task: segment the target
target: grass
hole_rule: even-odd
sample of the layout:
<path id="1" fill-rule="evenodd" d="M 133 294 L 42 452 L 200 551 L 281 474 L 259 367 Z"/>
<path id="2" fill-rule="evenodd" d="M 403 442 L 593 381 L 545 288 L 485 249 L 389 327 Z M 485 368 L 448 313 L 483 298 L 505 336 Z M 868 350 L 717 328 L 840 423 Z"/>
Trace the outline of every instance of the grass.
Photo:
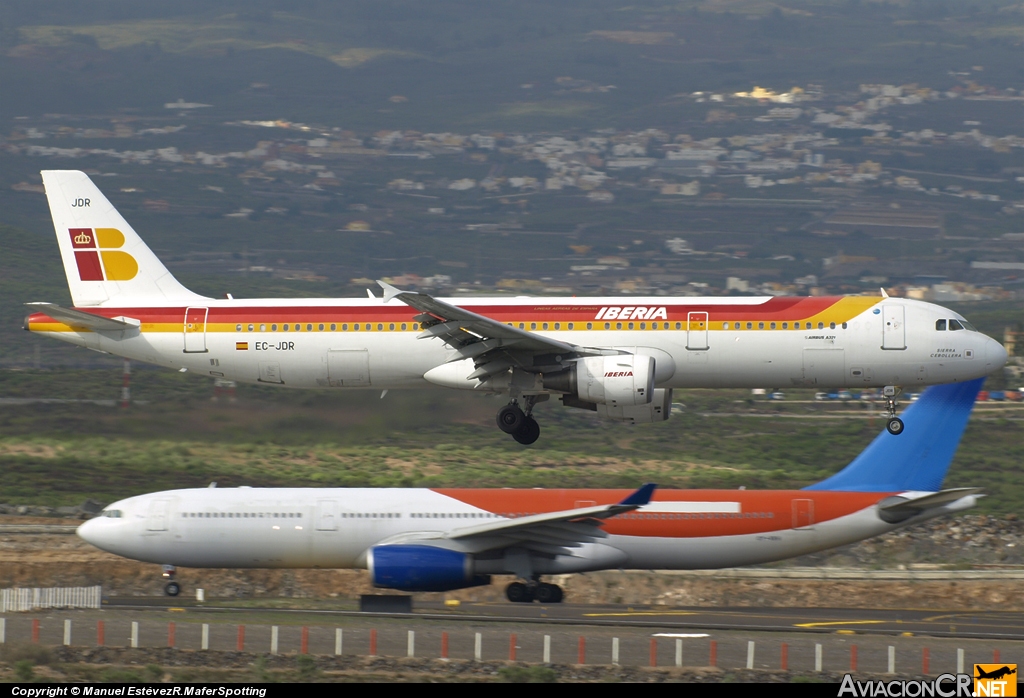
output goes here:
<path id="1" fill-rule="evenodd" d="M 537 408 L 544 433 L 536 446 L 522 448 L 493 427 L 493 415 L 502 400 L 450 391 L 392 391 L 384 401 L 367 392 L 278 391 L 240 385 L 238 403 L 210 402 L 211 388 L 205 378 L 143 369 L 134 375 L 136 396 L 146 396 L 151 403 L 124 408 L 71 404 L 0 407 L 0 500 L 12 503 L 74 505 L 89 497 L 105 502 L 149 491 L 209 485 L 357 487 L 581 487 L 634 488 L 649 481 L 676 488 L 798 488 L 824 478 L 853 459 L 882 428 L 881 418 L 812 419 L 822 404 L 753 402 L 743 391 L 678 391 L 676 399 L 688 407 L 667 423 L 634 427 L 600 422 L 591 413 L 564 409 L 554 401 Z M 1024 456 L 1024 423 L 987 413 L 971 421 L 947 479 L 947 486 L 985 486 L 981 510 L 997 514 L 1015 511 L 1024 491 L 1017 465 Z M 67 384 L 71 395 L 118 394 L 119 371 L 0 371 L 0 394 L 59 395 Z M 854 415 L 865 415 L 860 405 L 846 408 Z M 771 418 L 773 411 L 790 417 Z"/>

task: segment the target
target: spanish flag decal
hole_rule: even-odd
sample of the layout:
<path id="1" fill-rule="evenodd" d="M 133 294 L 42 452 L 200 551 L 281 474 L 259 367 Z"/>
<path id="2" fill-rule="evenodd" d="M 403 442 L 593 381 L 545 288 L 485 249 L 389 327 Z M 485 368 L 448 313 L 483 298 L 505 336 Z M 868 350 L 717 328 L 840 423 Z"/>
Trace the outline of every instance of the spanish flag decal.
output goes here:
<path id="1" fill-rule="evenodd" d="M 249 346 L 248 342 L 236 342 L 236 350 L 248 350 Z"/>

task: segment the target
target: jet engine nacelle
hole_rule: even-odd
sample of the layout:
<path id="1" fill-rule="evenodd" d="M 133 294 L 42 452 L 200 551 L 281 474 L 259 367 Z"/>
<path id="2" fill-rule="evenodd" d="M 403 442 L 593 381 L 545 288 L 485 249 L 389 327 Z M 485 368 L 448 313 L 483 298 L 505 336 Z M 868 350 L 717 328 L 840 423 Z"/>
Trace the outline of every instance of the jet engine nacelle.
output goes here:
<path id="1" fill-rule="evenodd" d="M 616 407 L 607 405 L 596 405 L 596 413 L 604 419 L 635 424 L 660 422 L 668 420 L 671 414 L 672 398 L 672 389 L 654 389 L 652 402 L 645 405 Z"/>
<path id="2" fill-rule="evenodd" d="M 374 586 L 411 592 L 424 591 L 446 591 L 490 584 L 491 576 L 474 574 L 472 557 L 464 553 L 425 545 L 384 545 L 371 548 L 367 555 L 367 566 Z"/>
<path id="3" fill-rule="evenodd" d="M 543 388 L 569 394 L 577 398 L 579 402 L 614 408 L 623 408 L 650 404 L 654 394 L 655 359 L 649 355 L 621 355 L 590 357 L 579 360 L 566 370 L 543 376 Z"/>

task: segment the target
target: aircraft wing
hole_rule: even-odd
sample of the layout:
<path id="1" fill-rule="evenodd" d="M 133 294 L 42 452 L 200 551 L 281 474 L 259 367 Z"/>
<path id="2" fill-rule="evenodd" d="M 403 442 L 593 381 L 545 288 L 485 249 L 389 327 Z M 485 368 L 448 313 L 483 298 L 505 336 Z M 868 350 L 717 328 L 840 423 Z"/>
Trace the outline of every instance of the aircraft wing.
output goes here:
<path id="1" fill-rule="evenodd" d="M 601 528 L 603 520 L 638 509 L 648 504 L 656 487 L 655 483 L 647 483 L 619 503 L 594 506 L 501 520 L 454 529 L 444 534 L 431 537 L 412 536 L 418 543 L 456 549 L 475 554 L 514 546 L 547 555 L 572 555 L 572 549 L 608 536 Z M 385 543 L 408 542 L 393 538 Z"/>
<path id="2" fill-rule="evenodd" d="M 426 326 L 419 338 L 437 337 L 458 353 L 454 360 L 473 358 L 477 369 L 468 378 L 485 378 L 514 366 L 536 373 L 541 368 L 533 358 L 538 355 L 555 355 L 551 360 L 541 360 L 544 365 L 559 364 L 564 360 L 583 354 L 594 354 L 584 348 L 525 331 L 439 300 L 427 294 L 401 290 L 382 281 L 376 281 L 384 290 L 384 302 L 396 299 L 421 312 L 415 319 Z"/>
<path id="3" fill-rule="evenodd" d="M 139 326 L 139 321 L 129 318 L 108 318 L 77 310 L 62 307 L 55 304 L 44 302 L 32 302 L 24 304 L 37 312 L 42 312 L 72 327 L 82 327 L 97 331 L 121 331 L 134 329 Z"/>

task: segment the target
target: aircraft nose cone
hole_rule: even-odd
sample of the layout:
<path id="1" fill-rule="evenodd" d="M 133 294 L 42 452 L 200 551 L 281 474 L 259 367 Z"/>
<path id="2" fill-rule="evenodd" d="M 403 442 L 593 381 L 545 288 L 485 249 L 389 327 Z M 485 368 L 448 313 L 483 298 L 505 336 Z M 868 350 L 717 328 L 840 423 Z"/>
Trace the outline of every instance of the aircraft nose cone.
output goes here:
<path id="1" fill-rule="evenodd" d="M 986 352 L 987 363 L 991 365 L 993 369 L 1004 367 L 1008 359 L 1008 351 L 997 341 L 990 338 Z"/>
<path id="2" fill-rule="evenodd" d="M 112 545 L 115 541 L 115 533 L 114 528 L 115 520 L 102 517 L 99 517 L 89 520 L 80 525 L 76 531 L 77 535 L 90 544 L 96 547 L 109 552 L 113 552 Z"/>

